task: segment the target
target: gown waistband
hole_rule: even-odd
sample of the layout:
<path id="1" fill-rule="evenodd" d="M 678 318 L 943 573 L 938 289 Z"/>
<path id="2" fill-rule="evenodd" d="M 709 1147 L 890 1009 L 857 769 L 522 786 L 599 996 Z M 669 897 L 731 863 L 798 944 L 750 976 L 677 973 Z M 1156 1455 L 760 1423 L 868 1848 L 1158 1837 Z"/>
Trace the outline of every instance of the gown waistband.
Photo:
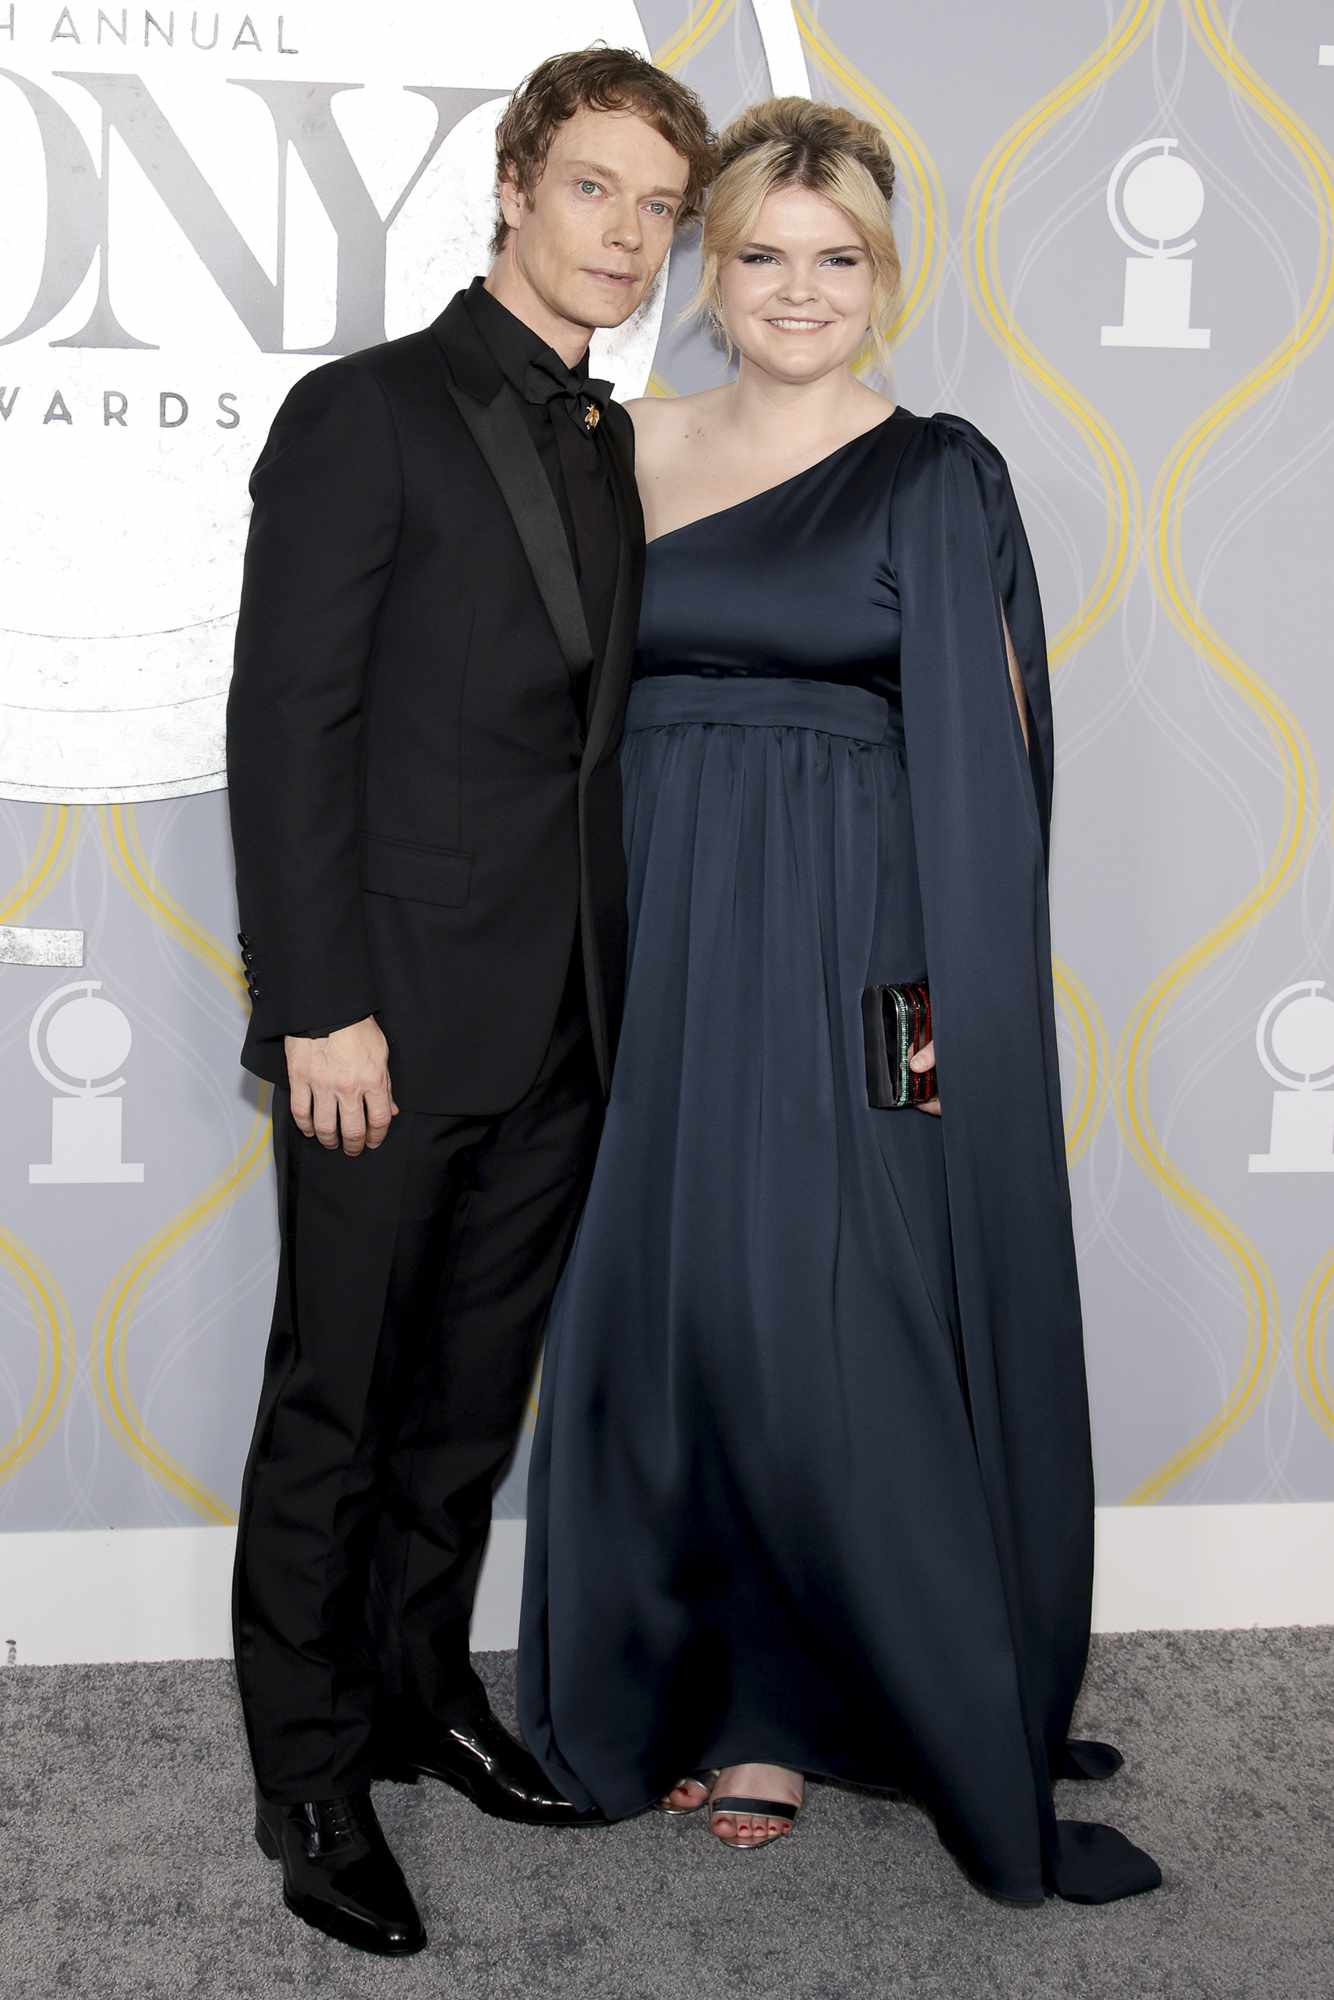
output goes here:
<path id="1" fill-rule="evenodd" d="M 684 672 L 649 675 L 632 682 L 624 725 L 625 733 L 672 724 L 709 723 L 762 728 L 797 727 L 874 743 L 904 743 L 902 713 L 884 697 L 858 685 L 761 675 L 715 676 Z"/>

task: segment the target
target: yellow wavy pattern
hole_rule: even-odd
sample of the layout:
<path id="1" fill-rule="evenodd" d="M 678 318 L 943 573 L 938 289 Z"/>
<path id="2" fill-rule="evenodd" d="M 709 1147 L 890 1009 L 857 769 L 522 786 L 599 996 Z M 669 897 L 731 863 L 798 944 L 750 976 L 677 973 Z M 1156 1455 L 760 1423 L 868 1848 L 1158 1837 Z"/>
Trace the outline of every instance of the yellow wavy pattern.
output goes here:
<path id="1" fill-rule="evenodd" d="M 1334 1439 L 1334 1382 L 1331 1377 L 1328 1343 L 1331 1315 L 1334 1305 L 1334 1252 L 1320 1264 L 1309 1283 L 1297 1311 L 1293 1343 L 1295 1372 L 1302 1396 L 1315 1419 L 1330 1437 Z"/>
<path id="2" fill-rule="evenodd" d="M 0 1227 L 0 1265 L 11 1271 L 28 1305 L 38 1337 L 38 1365 L 36 1382 L 27 1406 L 11 1439 L 0 1452 L 0 1483 L 11 1477 L 33 1456 L 53 1432 L 67 1402 L 71 1388 L 74 1345 L 70 1314 L 54 1275 L 9 1231 Z"/>
<path id="3" fill-rule="evenodd" d="M 1154 592 L 1197 653 L 1241 698 L 1269 733 L 1283 771 L 1283 820 L 1269 863 L 1253 889 L 1225 918 L 1176 959 L 1147 992 L 1128 1021 L 1120 1052 L 1123 1130 L 1145 1173 L 1217 1244 L 1236 1272 L 1248 1319 L 1247 1340 L 1237 1377 L 1215 1417 L 1128 1496 L 1132 1504 L 1154 1501 L 1236 1432 L 1257 1407 L 1276 1361 L 1278 1310 L 1274 1277 L 1257 1248 L 1232 1221 L 1177 1170 L 1154 1132 L 1146 1088 L 1153 1040 L 1169 1008 L 1190 980 L 1274 906 L 1293 881 L 1314 837 L 1315 763 L 1310 744 L 1291 710 L 1221 638 L 1203 616 L 1184 570 L 1181 546 L 1185 501 L 1205 453 L 1232 421 L 1303 359 L 1328 329 L 1334 300 L 1334 162 L 1316 136 L 1263 82 L 1232 45 L 1211 0 L 1181 0 L 1192 34 L 1235 90 L 1246 98 L 1293 152 L 1314 194 L 1320 241 L 1314 283 L 1293 328 L 1277 348 L 1192 424 L 1165 459 L 1150 501 L 1155 530 L 1148 547 Z"/>
<path id="4" fill-rule="evenodd" d="M 96 1361 L 92 1382 L 99 1409 L 118 1440 L 159 1482 L 206 1519 L 225 1524 L 235 1523 L 236 1513 L 189 1474 L 153 1437 L 139 1412 L 128 1381 L 127 1334 L 134 1311 L 155 1271 L 201 1226 L 233 1201 L 267 1162 L 271 1119 L 263 1108 L 256 1115 L 243 1146 L 228 1167 L 201 1196 L 139 1249 L 117 1274 L 98 1309 L 92 1340 Z"/>
<path id="5" fill-rule="evenodd" d="M 271 1087 L 264 1085 L 257 1116 L 235 1157 L 206 1191 L 137 1250 L 114 1277 L 99 1306 L 93 1329 L 94 1390 L 99 1409 L 119 1443 L 167 1489 L 209 1521 L 232 1524 L 235 1512 L 180 1465 L 152 1435 L 139 1412 L 128 1382 L 127 1341 L 133 1314 L 152 1275 L 203 1225 L 230 1205 L 263 1167 L 268 1157 Z M 238 1000 L 244 1001 L 245 979 L 234 955 L 186 912 L 153 873 L 145 854 L 133 807 L 99 807 L 101 838 L 115 877 L 153 920 L 220 980 Z"/>
<path id="6" fill-rule="evenodd" d="M 1128 59 L 1150 28 L 1164 0 L 1129 0 L 1099 47 L 1081 66 L 1021 115 L 990 151 L 970 190 L 964 218 L 965 266 L 975 307 L 986 329 L 1015 366 L 1023 371 L 1062 412 L 1082 438 L 1106 491 L 1106 536 L 1098 573 L 1070 621 L 1049 640 L 1049 656 L 1054 670 L 1103 623 L 1126 595 L 1141 539 L 1142 502 L 1131 457 L 1099 411 L 1043 357 L 1018 324 L 1005 296 L 999 260 L 999 218 L 1016 170 L 1032 146 L 1085 95 Z"/>
<path id="7" fill-rule="evenodd" d="M 684 22 L 660 47 L 653 59 L 656 66 L 667 71 L 678 71 L 714 37 L 734 11 L 736 0 L 699 0 L 699 4 L 692 5 Z"/>
<path id="8" fill-rule="evenodd" d="M 70 1396 L 75 1348 L 71 1316 L 55 1276 L 17 1236 L 0 1227 L 0 1262 L 12 1272 L 28 1304 L 38 1336 L 37 1380 L 29 1402 L 11 1438 L 0 1451 L 0 1482 L 10 1477 L 39 1450 L 53 1432 Z M 80 808 L 63 806 L 44 808 L 32 861 L 0 905 L 0 922 L 13 923 L 25 915 L 63 877 L 78 846 L 81 822 Z"/>
<path id="9" fill-rule="evenodd" d="M 999 245 L 1001 215 L 1019 166 L 1038 141 L 1088 93 L 1128 59 L 1150 28 L 1163 0 L 1129 0 L 1096 50 L 1077 69 L 1019 115 L 987 155 L 969 191 L 963 224 L 964 266 L 972 303 L 985 329 L 1008 359 L 1037 385 L 1079 434 L 1104 488 L 1106 532 L 1099 568 L 1088 591 L 1065 626 L 1051 636 L 1048 649 L 1052 673 L 1105 622 L 1130 587 L 1141 537 L 1141 493 L 1130 456 L 1100 411 L 1051 365 L 1019 325 L 1003 284 Z M 1053 989 L 1077 1051 L 1077 1084 L 1066 1113 L 1066 1159 L 1071 1165 L 1090 1148 L 1111 1096 L 1108 1033 L 1092 994 L 1069 966 L 1053 955 Z"/>
<path id="10" fill-rule="evenodd" d="M 806 0 L 792 0 L 799 31 L 819 70 L 839 87 L 851 104 L 888 135 L 897 167 L 909 190 L 910 235 L 906 252 L 899 246 L 907 281 L 902 288 L 893 319 L 883 332 L 892 346 L 901 342 L 921 319 L 940 285 L 948 236 L 947 207 L 942 177 L 922 139 L 908 122 L 834 42 L 815 17 Z M 875 353 L 868 342 L 857 358 L 858 369 L 866 365 Z"/>
<path id="11" fill-rule="evenodd" d="M 1294 1323 L 1293 1352 L 1294 1370 L 1301 1395 L 1319 1425 L 1334 1439 L 1334 1384 L 1331 1375 L 1328 1347 L 1331 1313 L 1334 1302 L 1334 1252 L 1318 1265 L 1299 1306 Z M 1331 812 L 1329 831 L 1334 836 L 1334 816 Z"/>
<path id="12" fill-rule="evenodd" d="M 221 981 L 244 1005 L 246 993 L 244 976 L 235 953 L 200 926 L 155 877 L 145 854 L 134 807 L 104 806 L 98 808 L 101 838 L 115 876 L 152 918 Z"/>
<path id="13" fill-rule="evenodd" d="M 64 875 L 77 848 L 81 823 L 81 808 L 62 805 L 44 809 L 38 832 L 36 853 L 22 875 L 0 904 L 0 924 L 14 924 Z"/>
<path id="14" fill-rule="evenodd" d="M 1062 961 L 1053 960 L 1054 994 L 1075 1045 L 1075 1074 L 1065 1111 L 1067 1163 L 1071 1166 L 1088 1151 L 1104 1114 L 1110 1094 L 1111 1069 L 1106 1028 L 1091 992 Z"/>

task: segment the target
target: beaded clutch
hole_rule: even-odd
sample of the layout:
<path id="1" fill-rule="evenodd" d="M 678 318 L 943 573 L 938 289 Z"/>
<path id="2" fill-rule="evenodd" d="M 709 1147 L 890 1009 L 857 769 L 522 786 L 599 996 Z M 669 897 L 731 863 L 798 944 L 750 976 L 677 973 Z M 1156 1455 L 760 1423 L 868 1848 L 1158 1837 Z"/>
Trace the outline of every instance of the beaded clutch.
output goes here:
<path id="1" fill-rule="evenodd" d="M 921 1102 L 936 1095 L 936 1066 L 918 1072 L 909 1068 L 909 1058 L 932 1039 L 931 1003 L 926 981 L 867 985 L 863 992 L 862 1007 L 869 1104 L 875 1108 L 896 1108 Z"/>

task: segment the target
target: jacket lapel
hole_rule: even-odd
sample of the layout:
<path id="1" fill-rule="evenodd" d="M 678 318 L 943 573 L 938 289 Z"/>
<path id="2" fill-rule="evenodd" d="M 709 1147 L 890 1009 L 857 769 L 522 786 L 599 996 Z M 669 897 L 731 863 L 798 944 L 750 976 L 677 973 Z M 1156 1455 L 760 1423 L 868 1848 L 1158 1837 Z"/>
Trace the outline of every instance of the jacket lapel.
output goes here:
<path id="1" fill-rule="evenodd" d="M 572 681 L 590 669 L 592 649 L 569 544 L 557 503 L 515 397 L 501 392 L 505 380 L 486 350 L 458 294 L 432 327 L 445 356 L 452 398 L 494 476 L 513 519 Z M 621 606 L 625 552 L 622 547 L 615 602 Z"/>

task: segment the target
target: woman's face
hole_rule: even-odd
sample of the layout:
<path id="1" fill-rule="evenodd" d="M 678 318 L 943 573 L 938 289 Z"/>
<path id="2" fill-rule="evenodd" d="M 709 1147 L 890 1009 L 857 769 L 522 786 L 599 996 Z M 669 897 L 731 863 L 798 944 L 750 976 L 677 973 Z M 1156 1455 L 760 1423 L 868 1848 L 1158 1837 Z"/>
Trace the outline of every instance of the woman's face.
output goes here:
<path id="1" fill-rule="evenodd" d="M 774 190 L 762 205 L 752 235 L 718 271 L 724 325 L 734 345 L 751 365 L 784 382 L 806 382 L 850 363 L 864 337 L 870 321 L 873 273 L 865 241 L 846 213 L 821 193 L 798 186 Z"/>

